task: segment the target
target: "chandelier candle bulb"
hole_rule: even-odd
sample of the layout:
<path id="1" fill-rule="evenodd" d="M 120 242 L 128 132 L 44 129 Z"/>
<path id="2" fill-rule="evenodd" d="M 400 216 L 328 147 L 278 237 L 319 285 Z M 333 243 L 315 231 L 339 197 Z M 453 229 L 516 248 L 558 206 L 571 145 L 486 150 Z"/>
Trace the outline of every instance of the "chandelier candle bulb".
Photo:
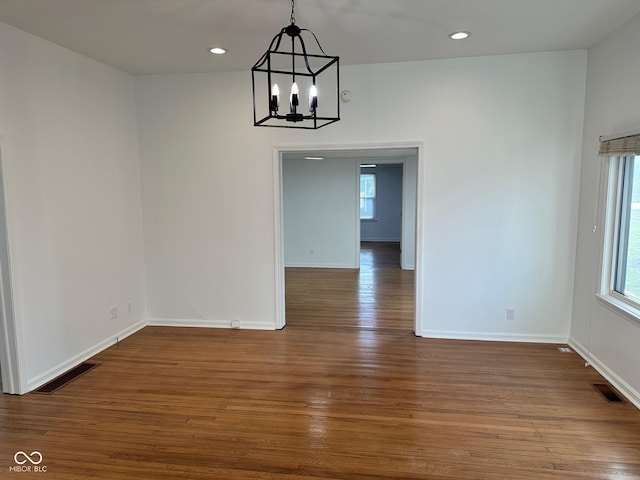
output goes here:
<path id="1" fill-rule="evenodd" d="M 299 104 L 299 90 L 298 86 L 296 82 L 294 82 L 291 87 L 290 104 L 291 112 L 294 113 L 296 112 L 296 108 Z"/>
<path id="2" fill-rule="evenodd" d="M 312 114 L 316 109 L 318 104 L 317 97 L 318 94 L 316 85 L 311 85 L 309 93 L 309 110 Z"/>
<path id="3" fill-rule="evenodd" d="M 276 112 L 278 111 L 279 103 L 279 98 L 280 94 L 278 85 L 274 84 L 272 88 L 271 105 L 271 110 L 272 112 Z"/>

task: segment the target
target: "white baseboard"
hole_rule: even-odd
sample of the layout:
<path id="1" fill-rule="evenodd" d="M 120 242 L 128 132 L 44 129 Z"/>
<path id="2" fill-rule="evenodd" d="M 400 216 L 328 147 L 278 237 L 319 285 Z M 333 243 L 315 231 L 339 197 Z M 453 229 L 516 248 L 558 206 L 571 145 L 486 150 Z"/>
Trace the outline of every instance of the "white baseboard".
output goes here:
<path id="1" fill-rule="evenodd" d="M 285 268 L 289 267 L 294 268 L 317 268 L 338 269 L 357 269 L 358 267 L 354 264 L 325 264 L 303 263 L 285 263 Z"/>
<path id="2" fill-rule="evenodd" d="M 401 243 L 401 239 L 397 238 L 381 237 L 379 237 L 361 238 L 361 242 L 368 242 L 389 243 Z"/>
<path id="3" fill-rule="evenodd" d="M 94 356 L 123 339 L 144 328 L 147 324 L 146 320 L 142 320 L 134 324 L 113 335 L 67 360 L 41 374 L 27 381 L 27 391 L 20 393 L 22 394 L 36 389 L 63 374 L 69 370 L 77 366 L 88 359 Z"/>
<path id="4" fill-rule="evenodd" d="M 185 327 L 214 328 L 225 328 L 227 329 L 234 328 L 232 321 L 224 320 L 200 319 L 181 319 L 159 318 L 147 318 L 147 325 L 152 326 Z M 276 330 L 274 323 L 260 322 L 255 322 L 239 321 L 238 329 L 267 330 Z"/>
<path id="5" fill-rule="evenodd" d="M 640 393 L 632 387 L 616 374 L 579 342 L 575 338 L 570 338 L 568 344 L 589 364 L 620 392 L 624 396 L 640 410 Z"/>
<path id="6" fill-rule="evenodd" d="M 494 333 L 466 332 L 453 332 L 447 331 L 425 330 L 420 336 L 428 338 L 436 338 L 458 340 L 498 341 L 503 342 L 534 343 L 565 344 L 569 341 L 567 337 L 550 335 L 520 334 Z"/>

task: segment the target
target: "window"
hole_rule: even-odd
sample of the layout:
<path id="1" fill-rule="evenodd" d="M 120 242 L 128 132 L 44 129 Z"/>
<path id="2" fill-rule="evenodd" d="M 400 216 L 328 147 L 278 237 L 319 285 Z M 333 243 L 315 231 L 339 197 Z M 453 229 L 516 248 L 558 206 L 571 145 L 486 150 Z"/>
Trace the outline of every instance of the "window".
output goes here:
<path id="1" fill-rule="evenodd" d="M 360 219 L 367 220 L 373 220 L 375 216 L 376 186 L 376 175 L 373 173 L 362 173 L 360 176 Z"/>
<path id="2" fill-rule="evenodd" d="M 603 266 L 598 298 L 617 309 L 636 321 L 640 321 L 640 140 L 640 135 L 628 136 L 601 140 L 600 154 L 608 159 L 607 167 L 608 173 L 607 187 L 603 192 L 605 196 L 603 248 Z"/>
<path id="3" fill-rule="evenodd" d="M 605 196 L 602 274 L 598 297 L 605 304 L 614 308 L 632 320 L 640 323 L 640 155 L 636 155 L 637 149 L 630 152 L 623 151 L 605 152 L 604 156 L 609 158 L 604 171 L 608 171 L 606 189 L 602 191 Z M 601 142 L 601 156 L 603 147 Z"/>
<path id="4" fill-rule="evenodd" d="M 616 242 L 614 246 L 615 252 L 612 290 L 640 304 L 640 156 L 625 156 L 617 159 L 618 190 L 617 215 L 615 238 Z"/>

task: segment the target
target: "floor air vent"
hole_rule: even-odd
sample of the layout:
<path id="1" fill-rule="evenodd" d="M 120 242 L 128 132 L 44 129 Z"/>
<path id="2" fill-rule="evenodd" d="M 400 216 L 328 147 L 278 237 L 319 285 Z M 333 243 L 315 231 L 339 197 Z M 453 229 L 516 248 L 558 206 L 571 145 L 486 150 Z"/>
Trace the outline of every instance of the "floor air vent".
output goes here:
<path id="1" fill-rule="evenodd" d="M 36 393 L 51 394 L 90 370 L 97 366 L 97 363 L 83 363 L 72 369 L 48 383 L 33 392 Z"/>
<path id="2" fill-rule="evenodd" d="M 617 403 L 622 403 L 624 402 L 623 398 L 616 393 L 609 385 L 605 384 L 593 384 L 593 386 L 608 402 Z"/>

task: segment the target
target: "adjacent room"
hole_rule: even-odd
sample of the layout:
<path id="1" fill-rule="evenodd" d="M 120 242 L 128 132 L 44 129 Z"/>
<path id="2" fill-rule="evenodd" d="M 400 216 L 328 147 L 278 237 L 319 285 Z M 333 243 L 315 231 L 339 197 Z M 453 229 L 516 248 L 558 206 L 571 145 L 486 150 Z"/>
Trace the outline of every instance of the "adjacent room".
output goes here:
<path id="1" fill-rule="evenodd" d="M 213 0 L 0 0 L 0 373 L 0 477 L 75 479 L 442 479 L 640 479 L 640 263 L 640 168 L 634 166 L 640 155 L 640 2 L 636 0 L 367 0 L 245 0 L 236 3 Z"/>
<path id="2" fill-rule="evenodd" d="M 328 150 L 284 153 L 280 166 L 282 175 L 282 209 L 284 265 L 285 269 L 286 324 L 368 328 L 389 328 L 415 331 L 415 298 L 414 291 L 417 164 L 418 148 L 379 148 L 374 149 Z M 329 315 L 321 308 L 327 302 L 333 307 Z"/>

